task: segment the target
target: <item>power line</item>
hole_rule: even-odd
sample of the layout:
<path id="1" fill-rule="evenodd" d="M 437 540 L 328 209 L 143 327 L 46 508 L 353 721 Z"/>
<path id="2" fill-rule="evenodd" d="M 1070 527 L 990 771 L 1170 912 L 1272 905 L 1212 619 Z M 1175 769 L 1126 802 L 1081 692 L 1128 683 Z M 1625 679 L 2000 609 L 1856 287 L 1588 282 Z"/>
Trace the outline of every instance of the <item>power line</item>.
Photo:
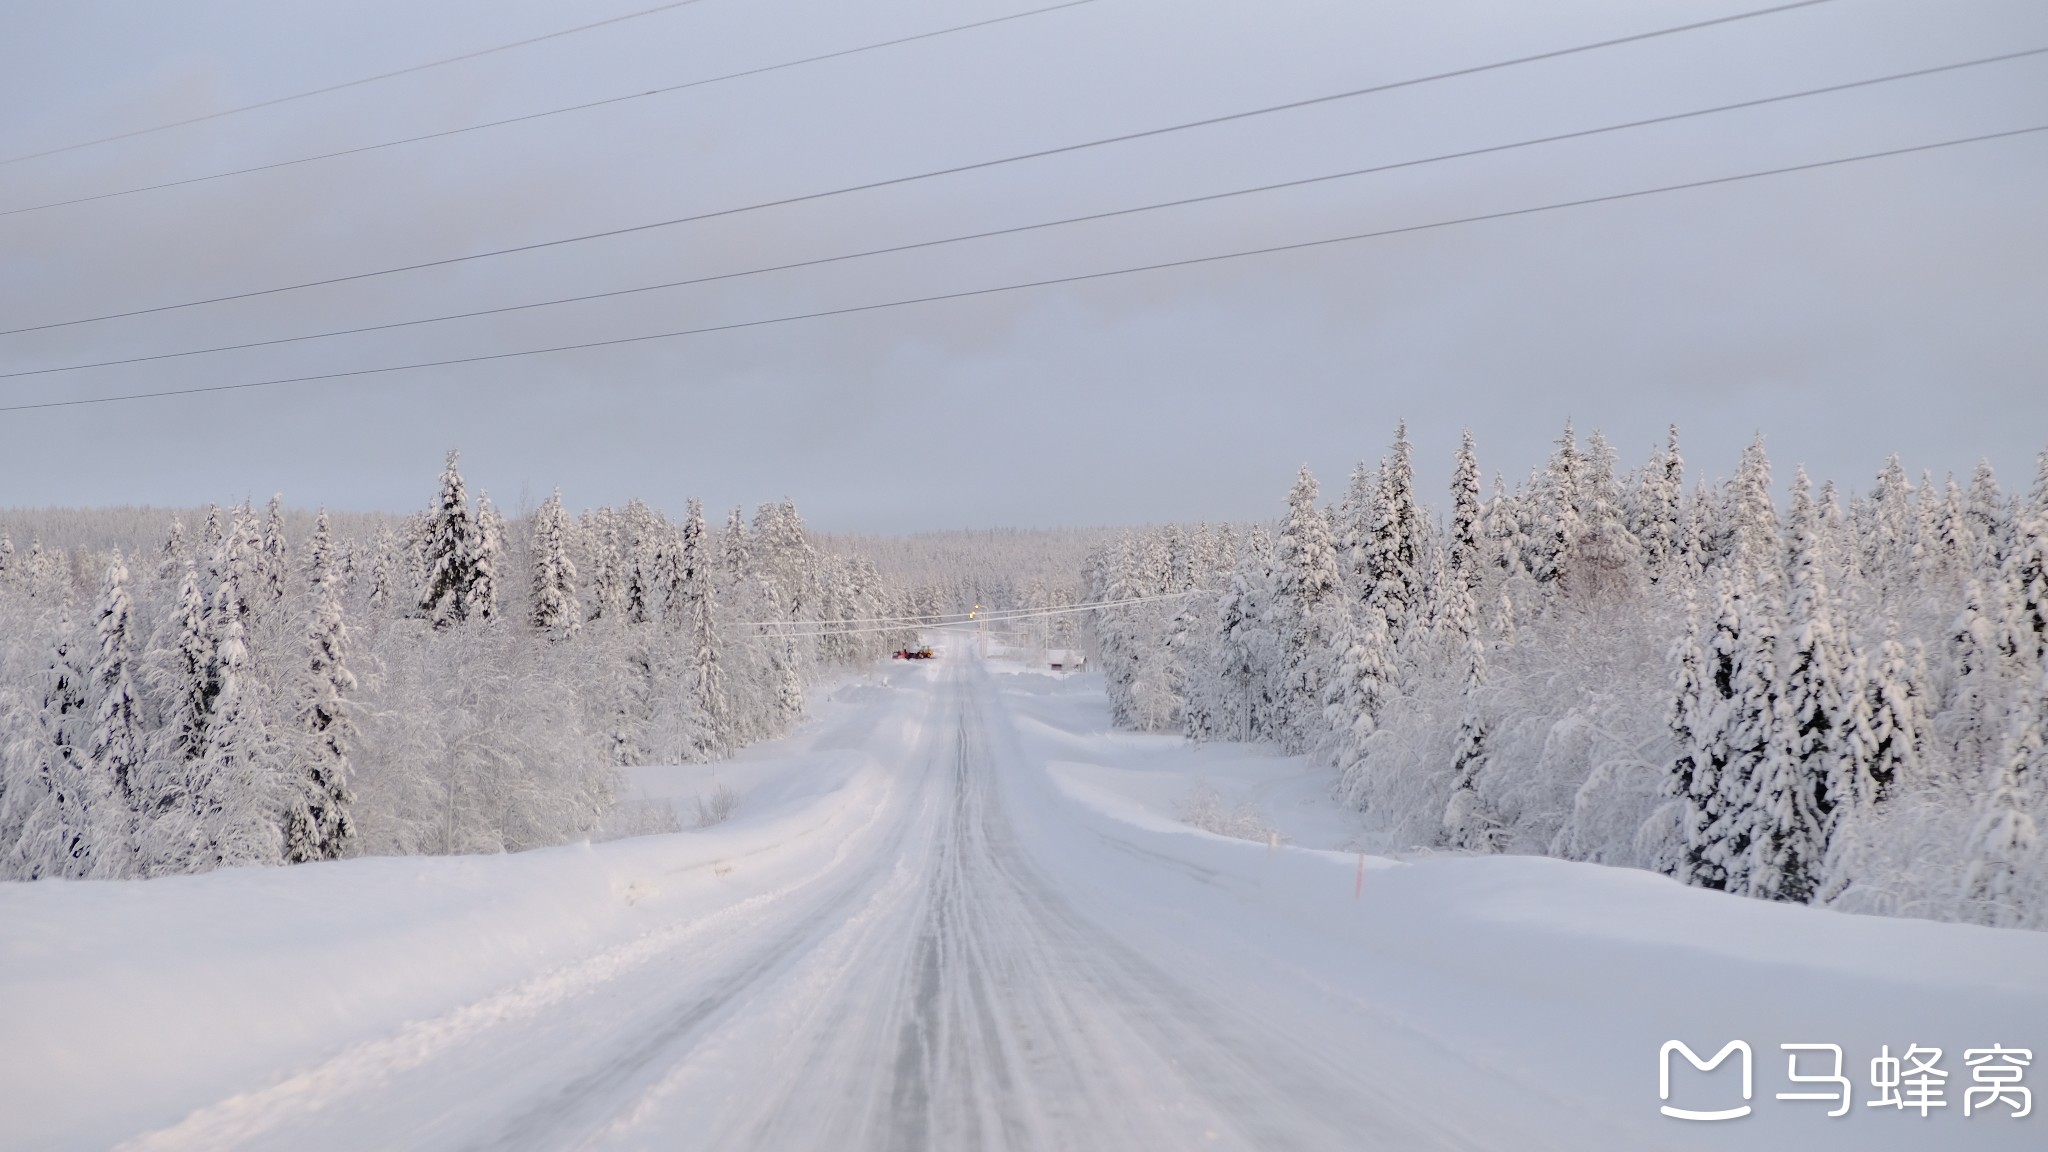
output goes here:
<path id="1" fill-rule="evenodd" d="M 1231 122 L 1608 48 L 1830 3 L 1835 0 L 1798 0 L 1776 6 L 1602 41 L 1274 105 L 896 177 L 658 221 L 428 261 L 152 307 L 0 330 L 2 336 L 158 313 L 447 266 L 483 259 L 609 238 L 927 180 Z"/>
<path id="2" fill-rule="evenodd" d="M 0 210 L 0 218 L 195 184 L 369 152 L 402 145 L 450 137 L 474 131 L 529 122 L 573 112 L 583 111 L 864 53 L 1089 4 L 1097 0 L 1068 0 L 1059 4 L 806 57 L 632 93 L 512 117 L 309 156 L 34 205 Z"/>
<path id="3" fill-rule="evenodd" d="M 1955 63 L 1609 125 L 1227 191 L 1002 228 L 623 289 L 293 336 L 37 369 L 0 373 L 2 380 L 274 346 L 600 300 L 949 245 L 1210 202 L 1567 141 L 1835 93 L 2047 54 L 2048 46 Z"/>
<path id="4" fill-rule="evenodd" d="M 675 0 L 669 3 L 513 42 L 419 64 L 370 76 L 179 120 L 7 158 L 0 160 L 3 166 L 160 132 L 360 86 L 470 60 L 664 12 L 693 4 L 700 0 Z"/>
<path id="5" fill-rule="evenodd" d="M 0 412 L 24 411 L 223 392 L 368 376 L 408 370 L 452 366 L 738 330 L 1090 281 L 1140 273 L 1190 267 L 1261 255 L 1275 254 L 1638 198 L 2022 136 L 2048 131 L 2048 124 L 2040 125 L 1700 180 L 1432 222 L 1101 271 L 989 287 L 666 332 L 513 351 L 248 382 L 0 406 Z"/>

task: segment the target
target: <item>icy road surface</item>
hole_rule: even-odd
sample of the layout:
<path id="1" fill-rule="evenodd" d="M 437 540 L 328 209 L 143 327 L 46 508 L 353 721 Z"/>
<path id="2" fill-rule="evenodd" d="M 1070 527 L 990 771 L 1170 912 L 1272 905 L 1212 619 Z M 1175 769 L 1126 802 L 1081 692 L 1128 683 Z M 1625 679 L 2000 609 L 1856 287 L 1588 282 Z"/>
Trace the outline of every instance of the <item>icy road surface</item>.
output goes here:
<path id="1" fill-rule="evenodd" d="M 1866 1047 L 1945 1044 L 1960 1083 L 1962 1047 L 2031 1044 L 2048 1064 L 2048 936 L 1789 909 L 1687 890 L 1648 874 L 1542 860 L 1388 859 L 1224 839 L 1187 829 L 1147 795 L 1201 773 L 1302 775 L 1300 761 L 1111 733 L 1089 682 L 1000 675 L 964 656 L 843 690 L 803 736 L 715 768 L 645 770 L 643 783 L 733 781 L 743 805 L 729 825 L 677 835 L 472 860 L 368 860 L 127 884 L 6 885 L 0 899 L 0 1147 L 162 1149 L 1253 1149 L 2040 1148 L 2048 1120 L 1960 1115 L 1960 1102 L 1928 1120 L 1858 1105 L 1838 1121 L 1822 1105 L 1783 1103 L 1782 1042 L 1843 1043 L 1861 1089 Z M 1693 1125 L 1658 1116 L 1656 1049 L 1676 1037 L 1705 1053 L 1742 1038 L 1757 1051 L 1755 1114 L 1736 1125 Z M 1726 1075 L 1688 1088 L 1740 1091 Z"/>

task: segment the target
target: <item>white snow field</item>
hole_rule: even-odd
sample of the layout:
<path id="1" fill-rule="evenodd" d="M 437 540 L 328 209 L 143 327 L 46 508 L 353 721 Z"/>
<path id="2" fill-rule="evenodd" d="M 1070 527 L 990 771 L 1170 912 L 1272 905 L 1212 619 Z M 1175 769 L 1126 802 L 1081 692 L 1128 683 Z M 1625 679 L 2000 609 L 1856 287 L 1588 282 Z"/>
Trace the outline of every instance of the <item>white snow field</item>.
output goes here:
<path id="1" fill-rule="evenodd" d="M 1343 850 L 1347 821 L 1299 758 L 1110 732 L 1098 679 L 1040 677 L 963 653 L 842 685 L 797 736 L 715 766 L 640 770 L 642 790 L 692 802 L 722 782 L 741 798 L 729 821 L 689 832 L 497 857 L 368 859 L 131 882 L 0 884 L 0 1147 L 28 1149 L 1657 1149 L 2036 1149 L 2048 1142 L 2048 1116 L 1994 1103 L 1964 1116 L 1968 1048 L 2025 1047 L 2048 1060 L 2048 935 L 1838 914 L 1695 891 L 1648 873 L 1533 858 L 1372 858 Z M 1658 1049 L 1676 1038 L 1706 1058 L 1734 1039 L 1754 1051 L 1752 1114 L 1716 1123 L 1660 1115 Z M 1871 1057 L 1940 1046 L 1944 1108 L 1872 1108 Z M 1841 1044 L 1852 1106 L 1775 1097 L 1829 1086 L 1788 1083 L 1785 1043 Z M 1708 1076 L 1677 1059 L 1670 1105 L 1700 1110 L 1740 1105 L 1739 1054 Z M 1245 834 L 1280 833 L 1279 843 L 1215 836 L 1175 819 L 1204 788 Z M 1807 1052 L 1801 1071 L 1828 1071 L 1829 1054 Z M 2034 1065 L 2022 1084 L 2048 1089 L 2048 1070 Z"/>

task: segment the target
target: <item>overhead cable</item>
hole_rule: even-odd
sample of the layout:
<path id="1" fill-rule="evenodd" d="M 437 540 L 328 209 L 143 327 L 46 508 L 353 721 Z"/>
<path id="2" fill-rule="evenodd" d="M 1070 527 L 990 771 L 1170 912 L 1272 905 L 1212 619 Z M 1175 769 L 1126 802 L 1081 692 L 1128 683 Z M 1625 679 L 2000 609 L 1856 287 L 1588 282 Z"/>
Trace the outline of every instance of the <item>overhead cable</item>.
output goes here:
<path id="1" fill-rule="evenodd" d="M 650 231 L 679 225 L 820 200 L 1066 154 L 1232 122 L 1629 44 L 1835 2 L 1831 0 L 1797 0 L 1791 3 L 1591 43 L 1236 112 L 1011 155 L 679 217 L 449 257 L 156 306 L 0 330 L 2 336 L 159 313 L 381 277 Z"/>
<path id="2" fill-rule="evenodd" d="M 0 209 L 0 218 L 195 184 L 376 151 L 392 147 L 450 137 L 484 129 L 513 125 L 662 95 L 911 43 L 1089 4 L 1098 0 L 1069 0 L 1058 4 L 758 67 L 741 70 L 662 87 L 444 130 L 280 161 L 15 208 Z"/>
<path id="3" fill-rule="evenodd" d="M 361 78 L 147 127 L 1 159 L 0 167 L 182 127 L 417 73 L 652 15 L 694 4 L 700 0 L 674 0 L 669 3 L 509 43 L 439 59 Z"/>
<path id="4" fill-rule="evenodd" d="M 1063 218 L 634 287 L 307 334 L 36 369 L 0 373 L 1 380 L 268 347 L 608 299 L 900 253 L 1211 202 L 1505 152 L 1841 92 L 2046 54 L 2046 46 L 1706 108 L 1325 174 Z"/>
<path id="5" fill-rule="evenodd" d="M 1648 188 L 1430 222 L 1072 275 L 672 331 L 512 351 L 229 384 L 206 385 L 104 396 L 0 405 L 0 412 L 29 411 L 245 390 L 275 386 L 362 377 L 409 370 L 498 361 L 557 352 L 616 346 L 848 315 L 1053 286 L 1087 282 L 1140 273 L 1199 266 L 1255 256 L 1283 253 L 1639 198 L 1992 141 L 2017 138 L 2048 131 L 2048 124 L 2033 126 Z"/>

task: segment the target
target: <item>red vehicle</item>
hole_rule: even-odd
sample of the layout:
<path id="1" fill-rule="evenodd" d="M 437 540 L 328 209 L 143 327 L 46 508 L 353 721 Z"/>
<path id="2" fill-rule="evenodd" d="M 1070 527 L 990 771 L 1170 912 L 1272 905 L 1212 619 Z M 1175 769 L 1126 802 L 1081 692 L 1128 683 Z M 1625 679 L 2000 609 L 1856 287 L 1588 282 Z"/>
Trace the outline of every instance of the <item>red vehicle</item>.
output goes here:
<path id="1" fill-rule="evenodd" d="M 928 646 L 914 649 L 906 648 L 897 650 L 892 658 L 900 660 L 925 660 L 934 658 L 934 651 Z"/>

